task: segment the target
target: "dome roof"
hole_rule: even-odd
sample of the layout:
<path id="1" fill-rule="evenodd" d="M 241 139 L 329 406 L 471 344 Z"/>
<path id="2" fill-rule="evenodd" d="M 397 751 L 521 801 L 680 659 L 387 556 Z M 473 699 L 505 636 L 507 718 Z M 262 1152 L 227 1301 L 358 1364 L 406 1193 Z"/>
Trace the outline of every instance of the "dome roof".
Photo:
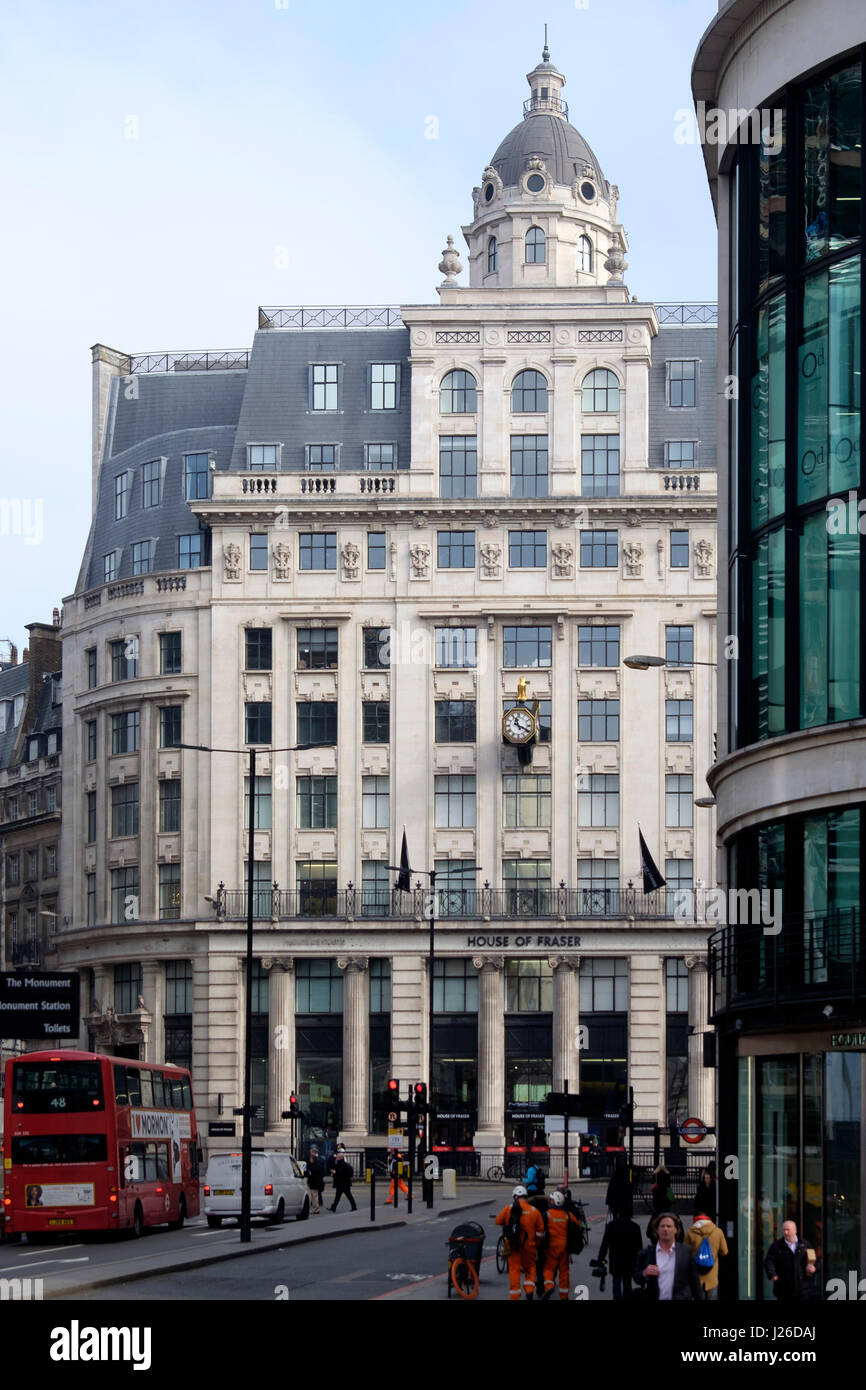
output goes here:
<path id="1" fill-rule="evenodd" d="M 607 184 L 597 158 L 580 133 L 560 115 L 547 112 L 535 112 L 526 116 L 502 141 L 490 162 L 499 174 L 505 186 L 517 184 L 526 168 L 526 161 L 535 155 L 543 160 L 555 183 L 570 186 L 587 163 L 594 170 L 600 193 L 607 192 Z"/>

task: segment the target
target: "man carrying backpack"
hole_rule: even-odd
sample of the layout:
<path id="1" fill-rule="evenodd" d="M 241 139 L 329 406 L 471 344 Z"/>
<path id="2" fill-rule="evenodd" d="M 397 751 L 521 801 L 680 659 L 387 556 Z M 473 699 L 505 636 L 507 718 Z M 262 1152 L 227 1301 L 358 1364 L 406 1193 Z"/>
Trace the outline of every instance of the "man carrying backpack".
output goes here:
<path id="1" fill-rule="evenodd" d="M 545 1176 L 544 1171 L 534 1162 L 528 1166 L 524 1182 L 528 1195 L 533 1196 L 544 1194 L 545 1180 Z"/>
<path id="2" fill-rule="evenodd" d="M 559 1297 L 562 1302 L 569 1298 L 569 1225 L 573 1226 L 576 1234 L 580 1232 L 580 1225 L 575 1215 L 567 1209 L 566 1197 L 562 1191 L 554 1190 L 547 1211 L 547 1223 L 548 1245 L 545 1253 L 543 1278 L 544 1288 L 543 1299 L 549 1299 L 553 1294 L 557 1272 L 559 1277 Z"/>
<path id="3" fill-rule="evenodd" d="M 719 1256 L 727 1256 L 728 1249 L 723 1232 L 707 1215 L 699 1213 L 695 1218 L 693 1224 L 685 1233 L 685 1243 L 689 1245 L 694 1255 L 703 1293 L 704 1300 L 718 1300 L 719 1280 Z"/>
<path id="4" fill-rule="evenodd" d="M 521 1291 L 521 1275 L 526 1299 L 530 1302 L 534 1297 L 537 1273 L 538 1246 L 546 1231 L 542 1214 L 529 1203 L 526 1186 L 518 1185 L 513 1189 L 512 1204 L 504 1206 L 496 1218 L 496 1224 L 504 1229 L 506 1240 L 511 1302 L 519 1302 Z"/>
<path id="5" fill-rule="evenodd" d="M 353 1211 L 357 1210 L 357 1205 L 353 1197 L 351 1190 L 353 1171 L 344 1145 L 342 1143 L 337 1146 L 333 1171 L 335 1195 L 330 1210 L 335 1213 L 342 1197 L 347 1195 Z"/>

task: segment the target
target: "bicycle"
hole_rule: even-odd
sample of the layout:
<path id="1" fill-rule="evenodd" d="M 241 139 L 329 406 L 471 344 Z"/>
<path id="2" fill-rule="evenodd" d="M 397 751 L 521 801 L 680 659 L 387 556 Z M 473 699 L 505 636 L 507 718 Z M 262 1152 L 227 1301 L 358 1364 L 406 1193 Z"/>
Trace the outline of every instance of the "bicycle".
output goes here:
<path id="1" fill-rule="evenodd" d="M 495 1258 L 496 1262 L 496 1269 L 499 1274 L 504 1274 L 507 1268 L 506 1238 L 502 1234 L 497 1242 Z"/>
<path id="2" fill-rule="evenodd" d="M 485 1233 L 477 1223 L 467 1223 L 466 1227 L 458 1227 L 445 1242 L 449 1247 L 447 1296 L 450 1299 L 452 1285 L 462 1299 L 471 1300 L 477 1298 L 479 1287 L 479 1266 L 482 1254 Z"/>
<path id="3" fill-rule="evenodd" d="M 499 1165 L 492 1165 L 487 1171 L 486 1176 L 488 1181 L 495 1182 L 501 1182 L 505 1180 L 505 1172 L 503 1167 Z"/>

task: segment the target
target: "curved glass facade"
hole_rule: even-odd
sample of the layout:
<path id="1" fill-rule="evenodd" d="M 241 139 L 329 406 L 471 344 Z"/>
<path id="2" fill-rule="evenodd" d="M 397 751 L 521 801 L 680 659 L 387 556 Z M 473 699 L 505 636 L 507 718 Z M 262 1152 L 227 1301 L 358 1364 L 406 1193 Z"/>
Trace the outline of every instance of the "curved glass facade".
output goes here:
<path id="1" fill-rule="evenodd" d="M 785 733 L 866 715 L 866 648 L 860 629 L 863 532 L 866 528 L 860 423 L 864 354 L 860 320 L 863 233 L 862 62 L 847 60 L 765 104 L 782 115 L 765 126 L 760 144 L 740 147 L 731 180 L 732 284 L 729 372 L 739 384 L 738 399 L 731 401 L 731 608 L 744 639 L 731 671 L 731 747 L 739 747 Z"/>

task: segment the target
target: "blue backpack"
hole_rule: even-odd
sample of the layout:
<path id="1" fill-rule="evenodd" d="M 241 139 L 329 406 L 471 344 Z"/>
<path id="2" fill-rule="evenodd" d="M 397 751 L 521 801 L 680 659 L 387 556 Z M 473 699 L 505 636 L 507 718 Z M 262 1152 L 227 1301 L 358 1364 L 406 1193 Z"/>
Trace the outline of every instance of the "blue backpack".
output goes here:
<path id="1" fill-rule="evenodd" d="M 695 1258 L 694 1262 L 700 1271 L 710 1271 L 714 1266 L 715 1262 L 710 1243 L 706 1235 L 702 1241 Z"/>

